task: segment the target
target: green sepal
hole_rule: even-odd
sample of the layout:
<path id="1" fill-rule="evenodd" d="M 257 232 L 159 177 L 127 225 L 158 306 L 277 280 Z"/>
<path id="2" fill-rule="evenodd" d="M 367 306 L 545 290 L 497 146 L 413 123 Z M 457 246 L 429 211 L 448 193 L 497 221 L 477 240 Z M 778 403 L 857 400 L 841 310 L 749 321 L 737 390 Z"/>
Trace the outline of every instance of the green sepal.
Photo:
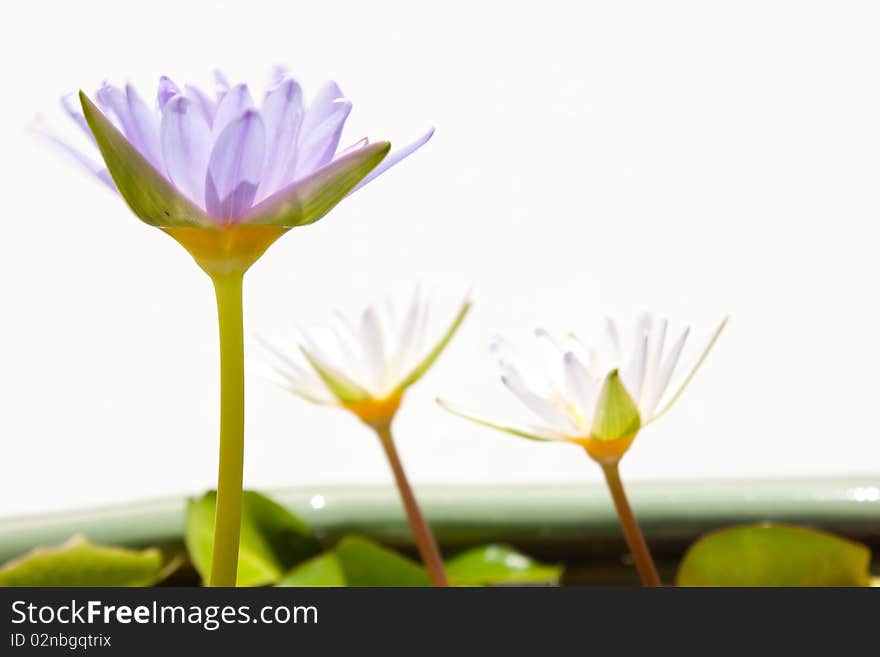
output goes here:
<path id="1" fill-rule="evenodd" d="M 618 372 L 615 368 L 607 375 L 598 399 L 591 429 L 590 437 L 597 440 L 614 440 L 635 435 L 641 427 L 641 421 L 637 406 L 621 380 Z"/>
<path id="2" fill-rule="evenodd" d="M 376 142 L 343 156 L 306 177 L 277 192 L 257 205 L 242 219 L 242 223 L 267 224 L 288 227 L 307 225 L 319 220 L 337 204 L 365 177 L 381 162 L 390 150 L 390 142 Z"/>
<path id="3" fill-rule="evenodd" d="M 444 350 L 458 329 L 468 313 L 472 305 L 472 301 L 466 300 L 448 328 L 441 338 L 434 347 L 427 355 L 403 380 L 396 389 L 396 393 L 402 391 L 420 379 L 433 364 Z"/>
<path id="4" fill-rule="evenodd" d="M 434 401 L 443 409 L 453 414 L 481 425 L 506 433 L 519 437 L 531 440 L 544 442 L 549 441 L 566 441 L 565 437 L 548 433 L 547 431 L 538 427 L 525 426 L 519 427 L 501 424 L 500 422 L 490 420 L 460 409 L 441 398 L 438 398 Z"/>
<path id="5" fill-rule="evenodd" d="M 85 118 L 98 146 L 110 174 L 118 190 L 135 215 L 147 224 L 158 227 L 201 226 L 210 226 L 215 224 L 204 211 L 183 195 L 176 187 L 154 168 L 81 90 L 79 95 Z"/>
<path id="6" fill-rule="evenodd" d="M 301 351 L 310 364 L 336 398 L 341 402 L 345 404 L 351 404 L 360 402 L 371 398 L 370 393 L 355 383 L 336 373 L 309 353 L 304 347 L 300 346 Z"/>

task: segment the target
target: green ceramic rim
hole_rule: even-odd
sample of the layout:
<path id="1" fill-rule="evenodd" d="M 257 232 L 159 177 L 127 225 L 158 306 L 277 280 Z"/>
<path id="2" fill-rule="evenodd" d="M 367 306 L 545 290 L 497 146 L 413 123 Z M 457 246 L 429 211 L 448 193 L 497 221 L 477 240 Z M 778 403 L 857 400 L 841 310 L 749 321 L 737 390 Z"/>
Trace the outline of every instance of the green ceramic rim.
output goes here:
<path id="1" fill-rule="evenodd" d="M 745 522 L 774 521 L 816 526 L 871 542 L 880 542 L 880 476 L 843 479 L 669 483 L 641 483 L 630 486 L 631 503 L 652 545 L 677 546 L 712 528 Z M 567 545 L 579 552 L 585 546 L 618 545 L 619 533 L 608 493 L 600 486 L 419 486 L 416 492 L 441 544 L 452 548 L 490 540 L 557 548 L 561 554 Z M 125 546 L 159 545 L 181 541 L 186 497 L 87 510 L 0 520 L 0 563 L 37 546 L 60 543 L 79 533 L 98 543 Z M 348 532 L 358 532 L 393 545 L 408 546 L 409 532 L 395 490 L 384 486 L 336 487 L 318 486 L 266 491 L 312 525 L 327 540 Z"/>

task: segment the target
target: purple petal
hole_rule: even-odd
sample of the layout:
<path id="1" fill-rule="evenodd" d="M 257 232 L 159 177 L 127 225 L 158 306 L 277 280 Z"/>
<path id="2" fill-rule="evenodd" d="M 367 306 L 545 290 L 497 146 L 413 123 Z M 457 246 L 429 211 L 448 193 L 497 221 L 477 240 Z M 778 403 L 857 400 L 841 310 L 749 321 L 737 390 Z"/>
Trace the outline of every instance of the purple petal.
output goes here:
<path id="1" fill-rule="evenodd" d="M 288 165 L 294 152 L 303 116 L 302 92 L 299 84 L 292 79 L 287 79 L 267 95 L 262 107 L 262 116 L 266 127 L 267 145 L 266 158 L 257 196 L 258 201 L 267 197 L 279 189 L 284 183 Z"/>
<path id="2" fill-rule="evenodd" d="M 160 79 L 157 94 L 157 101 L 159 109 L 163 110 L 168 101 L 181 92 L 178 86 L 167 76 L 162 76 Z"/>
<path id="3" fill-rule="evenodd" d="M 159 116 L 147 106 L 130 83 L 126 88 L 126 95 L 132 127 L 136 134 L 130 140 L 135 140 L 140 144 L 139 149 L 150 162 L 160 173 L 164 172 L 161 155 L 161 148 L 159 140 Z"/>
<path id="4" fill-rule="evenodd" d="M 359 140 L 353 144 L 349 146 L 342 149 L 335 153 L 333 160 L 334 161 L 340 158 L 368 145 L 369 143 L 368 138 L 364 137 Z"/>
<path id="5" fill-rule="evenodd" d="M 185 85 L 186 96 L 195 102 L 209 126 L 213 125 L 215 115 L 217 107 L 217 102 L 212 99 L 204 92 L 193 85 Z"/>
<path id="6" fill-rule="evenodd" d="M 159 172 L 163 171 L 160 155 L 158 118 L 155 113 L 149 110 L 129 84 L 125 92 L 106 83 L 95 95 L 102 109 L 121 130 L 127 139 Z"/>
<path id="7" fill-rule="evenodd" d="M 82 131 L 86 134 L 88 138 L 93 144 L 97 145 L 94 136 L 89 128 L 85 118 L 80 109 L 77 96 L 74 92 L 61 97 L 61 102 L 62 106 L 66 112 L 77 124 Z"/>
<path id="8" fill-rule="evenodd" d="M 245 111 L 253 108 L 253 101 L 246 85 L 240 84 L 230 89 L 223 97 L 218 104 L 212 125 L 212 133 L 216 137 L 233 121 L 241 117 Z"/>
<path id="9" fill-rule="evenodd" d="M 210 157 L 206 182 L 206 211 L 216 219 L 232 222 L 244 215 L 252 206 L 263 165 L 265 146 L 265 129 L 258 111 L 248 110 L 240 118 L 233 120 L 219 136 L 215 143 Z"/>
<path id="10" fill-rule="evenodd" d="M 165 104 L 161 125 L 161 139 L 162 155 L 169 178 L 189 199 L 204 209 L 205 205 L 205 184 L 209 157 L 211 153 L 211 130 L 200 111 L 193 101 L 180 94 Z"/>
<path id="11" fill-rule="evenodd" d="M 351 110 L 351 103 L 343 97 L 341 90 L 334 82 L 328 82 L 319 92 L 305 114 L 301 128 L 295 163 L 291 171 L 296 179 L 301 178 L 330 162 L 338 146 L 344 124 Z"/>
<path id="12" fill-rule="evenodd" d="M 282 65 L 275 65 L 272 69 L 270 77 L 270 80 L 268 92 L 275 90 L 279 86 L 287 81 L 290 77 L 288 69 Z"/>
<path id="13" fill-rule="evenodd" d="M 37 122 L 30 126 L 32 130 L 48 140 L 54 146 L 95 176 L 109 188 L 116 193 L 117 189 L 106 167 L 98 163 L 65 142 L 56 135 L 48 130 L 41 123 Z"/>
<path id="14" fill-rule="evenodd" d="M 127 100 L 123 91 L 106 82 L 95 94 L 95 98 L 101 110 L 126 137 L 130 138 L 131 128 L 131 122 L 129 114 Z"/>
<path id="15" fill-rule="evenodd" d="M 231 87 L 231 86 L 225 74 L 219 69 L 213 69 L 213 75 L 218 93 L 225 94 Z"/>
<path id="16" fill-rule="evenodd" d="M 391 153 L 356 186 L 350 193 L 356 191 L 420 148 L 431 139 L 434 133 L 434 128 L 431 128 L 415 141 L 398 150 Z"/>

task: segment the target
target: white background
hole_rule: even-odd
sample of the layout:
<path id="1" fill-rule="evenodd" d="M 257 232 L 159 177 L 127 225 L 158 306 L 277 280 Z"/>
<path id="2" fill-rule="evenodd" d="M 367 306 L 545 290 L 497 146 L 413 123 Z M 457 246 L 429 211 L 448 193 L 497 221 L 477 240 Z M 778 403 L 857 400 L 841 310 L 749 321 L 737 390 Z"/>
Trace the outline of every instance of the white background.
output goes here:
<path id="1" fill-rule="evenodd" d="M 0 34 L 3 93 L 0 111 L 3 207 L 0 229 L 0 516 L 195 492 L 213 485 L 216 463 L 218 365 L 215 314 L 210 283 L 174 241 L 132 217 L 123 203 L 25 130 L 35 114 L 68 131 L 56 101 L 63 92 L 131 79 L 151 97 L 159 75 L 204 82 L 215 65 L 259 87 L 273 64 L 286 63 L 311 88 L 327 77 L 336 79 L 355 104 L 345 142 L 367 135 L 402 142 L 433 123 L 437 136 L 423 150 L 313 226 L 286 235 L 250 272 L 246 285 L 246 329 L 270 334 L 420 279 L 439 281 L 452 295 L 474 282 L 476 308 L 439 365 L 410 394 L 397 424 L 401 453 L 416 482 L 584 482 L 598 479 L 598 469 L 573 447 L 530 443 L 470 425 L 433 405 L 437 394 L 488 409 L 516 409 L 500 387 L 485 345 L 496 332 L 524 340 L 535 325 L 588 332 L 605 313 L 630 315 L 646 307 L 692 323 L 701 336 L 726 312 L 733 320 L 706 366 L 675 410 L 643 433 L 623 465 L 629 479 L 880 474 L 877 398 L 880 389 L 878 220 L 880 205 L 880 5 L 868 2 L 315 2 L 154 2 L 26 2 L 6 12 Z M 391 481 L 380 450 L 366 430 L 342 411 L 311 406 L 249 376 L 246 482 L 251 487 Z"/>

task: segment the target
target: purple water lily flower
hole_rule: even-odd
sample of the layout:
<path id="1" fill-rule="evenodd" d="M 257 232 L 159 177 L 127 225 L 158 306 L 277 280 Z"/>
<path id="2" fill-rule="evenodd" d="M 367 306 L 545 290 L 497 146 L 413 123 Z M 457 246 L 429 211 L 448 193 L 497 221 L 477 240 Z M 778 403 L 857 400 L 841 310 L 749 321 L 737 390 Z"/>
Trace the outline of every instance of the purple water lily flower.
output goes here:
<path id="1" fill-rule="evenodd" d="M 236 584 L 241 516 L 244 437 L 244 370 L 242 288 L 244 273 L 276 239 L 293 227 L 316 222 L 344 198 L 419 148 L 431 137 L 432 131 L 391 155 L 389 142 L 369 143 L 365 138 L 340 151 L 338 143 L 352 106 L 335 83 L 326 83 L 307 106 L 300 85 L 282 70 L 276 77 L 257 108 L 246 84 L 231 85 L 218 75 L 218 92 L 211 94 L 192 86 L 181 87 L 166 77 L 160 80 L 155 107 L 151 109 L 129 84 L 123 90 L 106 84 L 90 98 L 80 91 L 81 114 L 70 96 L 62 100 L 66 110 L 100 152 L 105 167 L 52 135 L 47 135 L 112 188 L 117 190 L 140 219 L 167 232 L 185 248 L 213 281 L 217 303 L 220 344 L 220 454 L 210 575 L 206 579 L 211 586 L 231 586 Z"/>
<path id="2" fill-rule="evenodd" d="M 315 221 L 347 195 L 369 182 L 428 142 L 434 130 L 428 130 L 419 139 L 388 155 L 388 142 L 371 143 L 364 138 L 340 150 L 341 131 L 353 106 L 334 82 L 325 83 L 307 106 L 300 84 L 284 71 L 277 73 L 258 106 L 246 84 L 230 85 L 221 74 L 217 74 L 217 91 L 210 93 L 191 85 L 180 86 L 167 77 L 161 77 L 154 107 L 150 107 L 130 84 L 123 89 L 105 83 L 91 98 L 80 92 L 81 113 L 71 94 L 62 99 L 62 106 L 102 154 L 104 164 L 53 138 L 104 183 L 120 192 L 138 217 L 150 224 L 162 227 L 193 225 L 227 226 L 240 223 L 264 223 L 290 227 Z"/>

